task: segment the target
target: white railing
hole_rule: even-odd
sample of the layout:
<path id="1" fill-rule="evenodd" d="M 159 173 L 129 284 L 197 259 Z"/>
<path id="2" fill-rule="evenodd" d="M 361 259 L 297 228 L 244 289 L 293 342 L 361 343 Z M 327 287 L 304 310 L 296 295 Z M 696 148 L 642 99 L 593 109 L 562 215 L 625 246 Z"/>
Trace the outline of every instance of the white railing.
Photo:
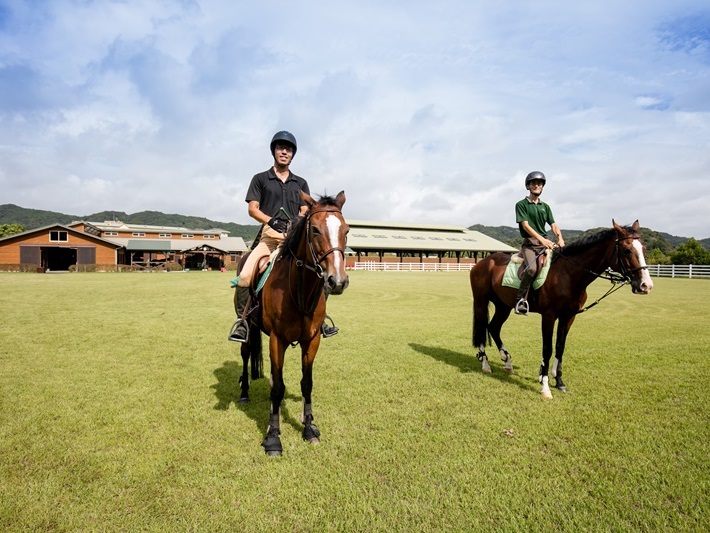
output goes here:
<path id="1" fill-rule="evenodd" d="M 410 271 L 414 272 L 433 271 L 453 272 L 462 271 L 468 271 L 473 267 L 473 263 L 414 263 L 384 262 L 366 261 L 364 262 L 356 262 L 352 268 L 354 270 L 379 271 Z"/>
<path id="2" fill-rule="evenodd" d="M 649 265 L 649 272 L 651 276 L 660 277 L 670 277 L 695 278 L 710 279 L 710 265 Z"/>
<path id="3" fill-rule="evenodd" d="M 415 263 L 409 262 L 405 263 L 393 262 L 363 261 L 354 263 L 353 270 L 377 271 L 409 271 L 413 272 L 436 271 L 452 272 L 461 271 L 468 271 L 473 267 L 473 263 Z M 649 272 L 651 276 L 658 277 L 673 277 L 710 279 L 710 265 L 649 265 Z"/>

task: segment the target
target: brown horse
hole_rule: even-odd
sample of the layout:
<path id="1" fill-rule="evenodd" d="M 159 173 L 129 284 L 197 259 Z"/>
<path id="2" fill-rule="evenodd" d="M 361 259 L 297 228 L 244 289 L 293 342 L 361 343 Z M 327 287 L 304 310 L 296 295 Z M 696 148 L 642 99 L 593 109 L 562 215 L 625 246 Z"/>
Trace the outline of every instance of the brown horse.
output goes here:
<path id="1" fill-rule="evenodd" d="M 538 378 L 542 385 L 542 396 L 552 398 L 548 382 L 548 372 L 552 349 L 553 330 L 558 320 L 552 376 L 556 379 L 556 389 L 567 391 L 562 379 L 562 361 L 567 335 L 577 315 L 597 303 L 584 307 L 587 297 L 586 288 L 596 279 L 601 277 L 612 281 L 615 285 L 605 296 L 627 283 L 631 284 L 633 294 L 647 294 L 654 287 L 645 262 L 643 245 L 640 238 L 638 220 L 631 226 L 621 227 L 612 220 L 613 227 L 596 232 L 555 251 L 546 280 L 539 290 L 531 291 L 529 299 L 530 311 L 540 313 L 542 317 L 542 362 Z M 503 275 L 510 260 L 509 254 L 495 253 L 479 261 L 469 273 L 473 296 L 473 346 L 478 349 L 477 357 L 481 361 L 483 372 L 491 372 L 485 351 L 486 341 L 492 338 L 508 373 L 513 372 L 512 359 L 501 339 L 500 332 L 514 305 L 518 289 L 502 286 Z M 489 321 L 489 302 L 493 302 L 495 309 L 493 318 Z"/>
<path id="2" fill-rule="evenodd" d="M 349 228 L 342 215 L 341 210 L 346 198 L 342 190 L 335 198 L 326 196 L 317 201 L 304 193 L 300 194 L 308 207 L 307 213 L 293 222 L 263 287 L 256 296 L 257 304 L 249 313 L 249 342 L 242 345 L 243 373 L 241 377 L 241 402 L 248 401 L 249 380 L 248 363 L 252 360 L 252 378 L 260 377 L 261 330 L 268 335 L 271 367 L 270 419 L 266 437 L 262 444 L 269 456 L 281 456 L 282 448 L 280 437 L 280 406 L 285 394 L 283 371 L 285 352 L 289 345 L 301 344 L 301 351 L 303 412 L 302 417 L 304 441 L 319 443 L 320 432 L 313 422 L 311 394 L 313 385 L 312 367 L 321 339 L 320 332 L 325 317 L 327 296 L 341 294 L 347 287 L 349 282 L 345 267 L 345 249 Z"/>

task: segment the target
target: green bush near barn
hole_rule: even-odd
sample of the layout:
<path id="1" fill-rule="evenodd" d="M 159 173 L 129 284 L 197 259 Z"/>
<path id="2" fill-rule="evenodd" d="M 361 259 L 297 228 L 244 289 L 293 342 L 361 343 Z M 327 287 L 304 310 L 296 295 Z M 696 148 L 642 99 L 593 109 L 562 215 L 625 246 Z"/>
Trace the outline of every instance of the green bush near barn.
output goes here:
<path id="1" fill-rule="evenodd" d="M 260 445 L 268 419 L 268 379 L 253 382 L 250 405 L 238 405 L 239 347 L 225 339 L 233 314 L 229 272 L 0 274 L 0 531 L 437 531 L 550 530 L 573 531 L 701 531 L 710 529 L 710 361 L 707 319 L 710 314 L 710 281 L 657 278 L 650 296 L 635 296 L 625 287 L 576 320 L 567 343 L 564 377 L 570 392 L 542 400 L 536 376 L 540 360 L 539 316 L 511 317 L 502 332 L 517 372 L 509 377 L 491 349 L 492 375 L 482 374 L 471 343 L 471 300 L 467 273 L 352 272 L 350 289 L 327 304 L 342 333 L 321 343 L 314 370 L 314 414 L 322 435 L 321 445 L 309 446 L 300 439 L 299 349 L 287 351 L 282 459 L 267 459 Z M 591 286 L 592 299 L 606 292 L 608 281 Z"/>

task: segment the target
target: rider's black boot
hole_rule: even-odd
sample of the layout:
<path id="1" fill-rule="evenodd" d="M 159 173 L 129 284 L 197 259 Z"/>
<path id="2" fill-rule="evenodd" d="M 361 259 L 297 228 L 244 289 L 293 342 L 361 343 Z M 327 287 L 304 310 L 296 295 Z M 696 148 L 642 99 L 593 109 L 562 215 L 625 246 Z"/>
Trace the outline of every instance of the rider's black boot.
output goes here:
<path id="1" fill-rule="evenodd" d="M 525 272 L 522 277 L 514 309 L 516 314 L 527 315 L 529 311 L 529 305 L 527 299 L 528 292 L 534 278 L 530 273 Z"/>
<path id="2" fill-rule="evenodd" d="M 237 303 L 236 307 L 237 315 L 237 319 L 232 326 L 228 339 L 229 341 L 244 343 L 248 342 L 248 325 L 246 320 L 244 319 L 245 311 L 249 297 L 249 288 L 245 287 L 237 286 Z"/>

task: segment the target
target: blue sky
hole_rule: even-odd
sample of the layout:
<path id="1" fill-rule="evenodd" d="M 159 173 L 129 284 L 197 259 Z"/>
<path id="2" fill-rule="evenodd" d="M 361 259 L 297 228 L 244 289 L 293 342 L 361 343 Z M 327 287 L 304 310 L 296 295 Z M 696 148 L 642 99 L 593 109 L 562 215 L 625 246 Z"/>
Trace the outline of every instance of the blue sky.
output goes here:
<path id="1" fill-rule="evenodd" d="M 286 128 L 297 136 L 300 147 L 291 169 L 308 180 L 314 195 L 346 192 L 345 218 L 424 223 L 514 225 L 513 205 L 526 194 L 523 177 L 531 170 L 543 170 L 549 179 L 543 198 L 551 204 L 561 228 L 582 229 L 640 220 L 643 226 L 681 236 L 707 238 L 710 171 L 710 6 L 706 0 L 562 2 L 440 0 L 399 2 L 388 0 L 274 2 L 221 0 L 134 1 L 0 0 L 0 202 L 79 215 L 106 210 L 133 212 L 150 210 L 206 217 L 223 222 L 254 223 L 246 214 L 245 192 L 252 175 L 271 166 L 268 144 L 274 132 Z"/>

